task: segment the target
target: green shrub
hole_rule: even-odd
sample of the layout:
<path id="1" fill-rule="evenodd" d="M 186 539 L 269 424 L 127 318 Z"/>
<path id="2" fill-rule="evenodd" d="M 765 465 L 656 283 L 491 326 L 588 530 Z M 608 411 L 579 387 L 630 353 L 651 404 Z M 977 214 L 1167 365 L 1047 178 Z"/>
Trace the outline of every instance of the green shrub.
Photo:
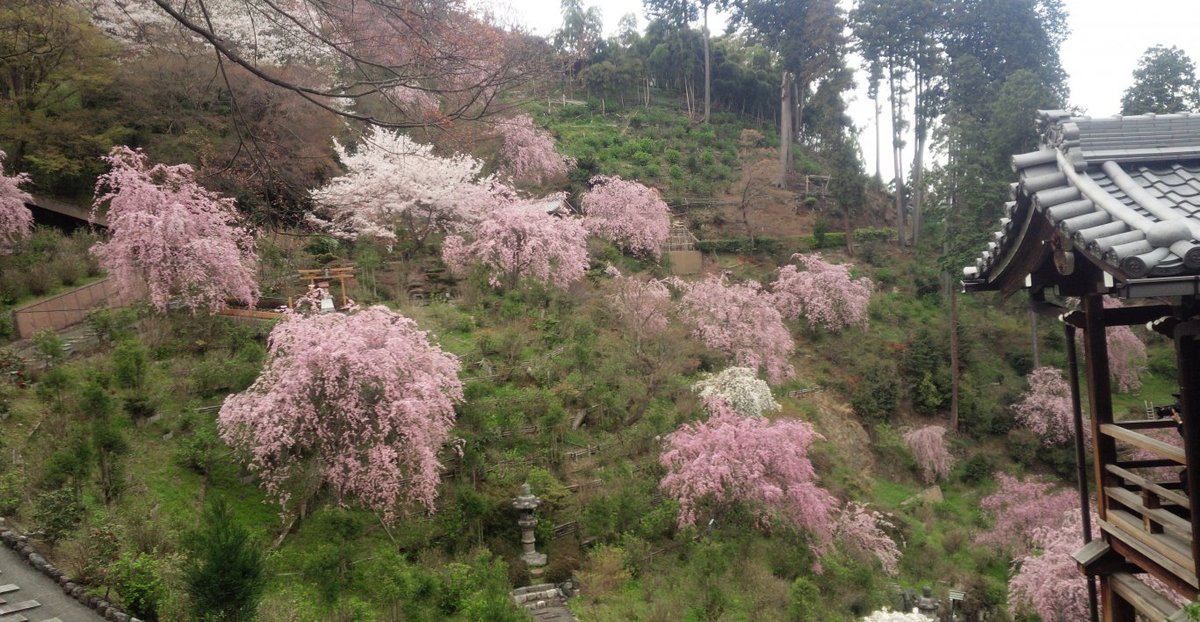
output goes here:
<path id="1" fill-rule="evenodd" d="M 115 586 L 128 613 L 144 620 L 151 621 L 158 621 L 158 606 L 166 595 L 166 588 L 160 574 L 160 561 L 148 554 L 140 553 L 134 554 L 126 553 L 116 562 L 113 573 Z"/>
<path id="2" fill-rule="evenodd" d="M 35 333 L 32 338 L 35 348 L 39 354 L 48 365 L 55 365 L 66 359 L 65 343 L 59 334 L 52 330 L 47 329 Z"/>
<path id="3" fill-rule="evenodd" d="M 29 292 L 34 296 L 41 296 L 48 293 L 57 285 L 56 277 L 51 266 L 41 262 L 29 267 L 25 272 L 25 285 Z"/>
<path id="4" fill-rule="evenodd" d="M 798 577 L 793 582 L 789 590 L 789 602 L 787 618 L 790 622 L 817 622 L 824 619 L 822 612 L 822 596 L 818 587 L 806 577 Z"/>
<path id="5" fill-rule="evenodd" d="M 19 473 L 13 472 L 8 472 L 0 476 L 0 516 L 10 517 L 16 514 L 20 506 L 22 500 L 24 487 L 24 482 Z"/>
<path id="6" fill-rule="evenodd" d="M 975 454 L 968 459 L 960 463 L 957 468 L 959 480 L 966 484 L 974 486 L 988 480 L 995 470 L 995 465 L 993 460 L 989 456 L 982 454 Z"/>
<path id="7" fill-rule="evenodd" d="M 896 233 L 893 228 L 881 227 L 875 227 L 873 228 L 862 228 L 854 230 L 854 237 L 856 241 L 862 243 L 890 241 L 896 237 Z"/>
<path id="8" fill-rule="evenodd" d="M 899 378 L 895 364 L 889 361 L 873 360 L 861 372 L 861 379 L 852 394 L 851 403 L 853 409 L 860 416 L 873 421 L 887 421 L 895 411 L 899 404 L 901 389 Z"/>
<path id="9" fill-rule="evenodd" d="M 113 342 L 133 335 L 133 328 L 138 319 L 136 310 L 131 307 L 119 309 L 98 309 L 89 313 L 86 320 L 89 326 L 101 342 Z"/>
<path id="10" fill-rule="evenodd" d="M 1018 429 L 1009 432 L 1007 445 L 1010 457 L 1019 464 L 1026 467 L 1033 465 L 1037 459 L 1041 446 L 1040 440 L 1036 434 L 1028 430 Z"/>
<path id="11" fill-rule="evenodd" d="M 83 517 L 84 509 L 78 493 L 71 489 L 65 487 L 39 494 L 34 501 L 32 517 L 33 522 L 41 532 L 44 540 L 52 545 L 75 530 Z"/>
<path id="12" fill-rule="evenodd" d="M 119 385 L 126 388 L 140 388 L 144 384 L 148 368 L 149 351 L 142 343 L 134 339 L 124 339 L 117 344 L 113 352 L 112 359 L 114 370 L 114 376 Z"/>
<path id="13" fill-rule="evenodd" d="M 76 285 L 84 276 L 85 269 L 80 260 L 74 257 L 68 257 L 55 261 L 52 265 L 52 269 L 57 278 L 63 285 L 70 286 Z"/>
<path id="14" fill-rule="evenodd" d="M 25 296 L 28 292 L 22 271 L 15 269 L 5 269 L 0 271 L 0 303 L 10 305 L 15 304 Z"/>

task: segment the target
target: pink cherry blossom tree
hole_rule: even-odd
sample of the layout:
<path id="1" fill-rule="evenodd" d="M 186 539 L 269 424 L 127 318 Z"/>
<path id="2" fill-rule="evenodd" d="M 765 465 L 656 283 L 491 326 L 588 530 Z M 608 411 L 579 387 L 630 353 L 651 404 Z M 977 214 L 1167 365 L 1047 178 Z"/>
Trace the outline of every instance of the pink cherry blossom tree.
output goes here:
<path id="1" fill-rule="evenodd" d="M 765 413 L 780 410 L 781 406 L 774 398 L 769 385 L 758 377 L 754 369 L 734 366 L 704 378 L 693 385 L 692 389 L 703 399 L 718 397 L 724 400 L 733 411 L 743 416 L 754 417 L 763 417 Z"/>
<path id="2" fill-rule="evenodd" d="M 847 504 L 840 510 L 836 521 L 835 538 L 855 551 L 872 556 L 879 560 L 882 569 L 888 576 L 897 576 L 899 569 L 899 564 L 902 554 L 892 537 L 885 531 L 896 527 L 883 512 L 875 511 L 860 503 L 852 502 Z"/>
<path id="3" fill-rule="evenodd" d="M 1067 442 L 1074 436 L 1070 389 L 1061 371 L 1051 367 L 1041 367 L 1032 371 L 1027 377 L 1029 388 L 1013 406 L 1018 423 L 1040 436 L 1044 445 L 1057 445 Z"/>
<path id="4" fill-rule="evenodd" d="M 981 509 L 995 520 L 992 528 L 979 534 L 975 539 L 975 543 L 1012 554 L 1019 554 L 1029 550 L 1036 544 L 1035 536 L 1043 531 L 1057 527 L 1064 513 L 1073 509 L 1078 514 L 1078 499 L 1073 491 L 1056 487 L 1050 483 L 1029 479 L 1024 481 L 998 471 L 995 476 L 998 486 L 995 492 L 983 498 L 980 503 Z"/>
<path id="5" fill-rule="evenodd" d="M 553 137 L 546 130 L 536 127 L 530 115 L 521 114 L 511 118 L 498 121 L 497 126 L 502 139 L 501 156 L 502 160 L 501 169 L 517 184 L 541 184 L 549 180 L 565 176 L 574 163 L 574 159 L 560 154 L 556 151 Z"/>
<path id="6" fill-rule="evenodd" d="M 669 209 L 656 190 L 636 182 L 624 180 L 617 176 L 598 176 L 590 179 L 591 189 L 582 196 L 581 203 L 585 215 L 584 224 L 590 233 L 613 242 L 621 248 L 638 255 L 657 258 L 661 255 L 661 248 L 668 238 L 670 228 Z"/>
<path id="7" fill-rule="evenodd" d="M 324 213 L 324 217 L 314 217 L 314 221 L 334 234 L 353 239 L 362 235 L 393 242 L 400 239 L 419 249 L 431 233 L 456 232 L 476 222 L 488 211 L 503 201 L 498 195 L 505 192 L 491 176 L 482 176 L 482 162 L 466 155 L 444 157 L 436 154 L 432 146 L 416 142 L 399 132 L 380 129 L 369 129 L 355 151 L 351 152 L 335 140 L 335 151 L 348 171 L 310 194 Z"/>
<path id="8" fill-rule="evenodd" d="M 672 305 L 668 288 L 661 280 L 651 278 L 645 279 L 622 275 L 615 267 L 609 266 L 605 272 L 613 278 L 613 290 L 608 296 L 608 300 L 622 323 L 635 338 L 636 349 L 640 354 L 644 339 L 649 336 L 663 333 L 668 327 Z"/>
<path id="9" fill-rule="evenodd" d="M 944 437 L 946 432 L 944 427 L 936 425 L 931 425 L 912 430 L 903 435 L 903 439 L 908 446 L 922 471 L 923 480 L 929 485 L 948 476 L 955 461 L 947 449 Z"/>
<path id="10" fill-rule="evenodd" d="M 411 320 L 380 305 L 347 314 L 293 315 L 274 328 L 269 339 L 269 355 L 262 374 L 247 391 L 227 397 L 219 414 L 221 439 L 248 456 L 250 468 L 260 474 L 267 492 L 287 511 L 292 500 L 302 505 L 321 484 L 328 484 L 340 503 L 351 496 L 390 522 L 402 506 L 411 503 L 433 511 L 439 480 L 438 450 L 446 443 L 455 420 L 454 405 L 463 399 L 458 360 L 431 343 L 428 335 Z"/>
<path id="11" fill-rule="evenodd" d="M 852 278 L 849 270 L 850 266 L 845 264 L 832 264 L 824 261 L 818 253 L 808 255 L 797 254 L 792 257 L 805 268 L 801 271 L 791 264 L 779 269 L 779 276 L 772 285 L 773 299 L 781 314 L 788 319 L 804 318 L 812 327 L 837 332 L 852 326 L 866 328 L 868 321 L 867 311 L 872 291 L 872 282 L 866 277 Z"/>
<path id="12" fill-rule="evenodd" d="M 1129 326 L 1115 326 L 1106 329 L 1110 374 L 1117 386 L 1117 390 L 1123 393 L 1135 391 L 1141 388 L 1140 372 L 1147 364 L 1147 353 L 1144 343 L 1140 340 Z M 1119 300 L 1105 296 L 1104 301 L 1105 308 L 1118 308 L 1123 305 Z"/>
<path id="13" fill-rule="evenodd" d="M 706 421 L 686 424 L 666 437 L 660 459 L 667 472 L 659 486 L 680 504 L 679 523 L 681 527 L 695 524 L 705 511 L 719 512 L 732 504 L 743 504 L 755 512 L 763 525 L 779 520 L 806 531 L 818 556 L 826 549 L 833 535 L 832 524 L 838 502 L 830 493 L 820 486 L 808 453 L 813 441 L 822 438 L 808 423 L 796 420 L 769 420 L 738 415 L 719 398 L 705 401 L 711 415 Z"/>
<path id="14" fill-rule="evenodd" d="M 31 196 L 20 188 L 31 180 L 25 172 L 6 176 L 2 164 L 7 155 L 0 150 L 0 253 L 10 252 L 16 242 L 28 236 L 32 230 L 33 224 L 32 214 L 25 204 L 33 201 Z"/>
<path id="15" fill-rule="evenodd" d="M 694 335 L 708 347 L 730 356 L 737 365 L 764 370 L 769 381 L 776 383 L 793 376 L 795 372 L 789 361 L 794 349 L 794 342 L 771 298 L 757 282 L 729 284 L 724 276 L 711 275 L 705 279 L 694 282 L 674 281 L 683 291 L 680 303 L 681 315 L 690 326 Z"/>
<path id="16" fill-rule="evenodd" d="M 1022 556 L 1015 561 L 1016 572 L 1009 582 L 1009 612 L 1034 612 L 1043 620 L 1087 620 L 1089 613 L 1086 580 L 1072 554 L 1083 545 L 1083 532 L 1080 511 L 1076 508 L 1045 518 L 1048 524 L 1032 531 L 1032 542 L 1038 552 Z M 1098 519 L 1093 512 L 1091 523 L 1094 527 L 1098 523 Z M 1099 534 L 1093 526 L 1093 538 Z"/>
<path id="17" fill-rule="evenodd" d="M 252 307 L 260 294 L 256 279 L 257 260 L 250 231 L 240 226 L 234 200 L 209 191 L 195 182 L 193 169 L 187 165 L 149 165 L 143 152 L 118 145 L 104 158 L 112 169 L 97 180 L 93 214 L 106 205 L 110 240 L 93 245 L 91 251 L 123 290 L 148 288 L 151 304 L 161 312 L 165 312 L 173 296 L 193 312 L 201 309 L 214 312 L 224 307 L 228 298 Z"/>
<path id="18" fill-rule="evenodd" d="M 522 202 L 518 201 L 490 212 L 471 229 L 469 241 L 458 235 L 447 236 L 443 244 L 443 259 L 454 274 L 464 276 L 476 265 L 483 265 L 488 271 L 490 284 L 494 287 L 514 288 L 522 278 L 531 278 L 564 290 L 583 276 L 589 265 L 586 244 L 586 231 L 576 218 L 559 218 L 546 213 L 541 202 Z"/>

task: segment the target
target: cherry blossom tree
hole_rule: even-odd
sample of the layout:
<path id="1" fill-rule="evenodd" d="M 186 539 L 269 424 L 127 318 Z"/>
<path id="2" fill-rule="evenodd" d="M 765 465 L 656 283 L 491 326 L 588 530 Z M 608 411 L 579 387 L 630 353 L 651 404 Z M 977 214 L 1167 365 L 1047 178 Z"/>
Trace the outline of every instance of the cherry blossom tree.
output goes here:
<path id="1" fill-rule="evenodd" d="M 1110 374 L 1119 392 L 1130 392 L 1141 388 L 1140 372 L 1146 366 L 1147 354 L 1144 343 L 1137 337 L 1129 326 L 1115 326 L 1106 329 Z M 1120 300 L 1105 295 L 1103 302 L 1105 308 L 1119 308 L 1123 306 Z"/>
<path id="2" fill-rule="evenodd" d="M 560 154 L 555 150 L 554 139 L 547 131 L 537 127 L 529 115 L 522 114 L 509 119 L 498 121 L 497 125 L 502 139 L 502 169 L 514 182 L 522 184 L 541 184 L 548 180 L 565 176 L 574 163 L 574 159 Z"/>
<path id="3" fill-rule="evenodd" d="M 781 406 L 773 397 L 769 385 L 758 377 L 753 369 L 735 366 L 704 378 L 693 385 L 692 389 L 703 399 L 718 397 L 724 400 L 733 411 L 742 416 L 753 417 L 762 417 L 765 413 L 780 410 Z"/>
<path id="4" fill-rule="evenodd" d="M 641 353 L 644 337 L 662 333 L 668 328 L 671 308 L 670 292 L 664 283 L 657 279 L 642 279 L 624 276 L 614 266 L 609 266 L 605 272 L 613 278 L 614 287 L 608 298 L 618 317 L 634 336 L 637 352 Z"/>
<path id="5" fill-rule="evenodd" d="M 1072 554 L 1083 545 L 1081 514 L 1076 507 L 1045 518 L 1051 524 L 1032 530 L 1032 543 L 1039 552 L 1021 556 L 1014 564 L 1018 569 L 1009 582 L 1009 612 L 1034 612 L 1043 620 L 1087 620 L 1089 612 L 1086 580 Z M 1094 527 L 1098 523 L 1098 519 L 1093 512 L 1091 523 Z M 1098 531 L 1093 527 L 1093 538 L 1098 537 Z"/>
<path id="6" fill-rule="evenodd" d="M 915 611 L 908 613 L 888 610 L 888 607 L 871 613 L 868 617 L 861 618 L 861 622 L 929 622 L 929 618 L 923 614 Z"/>
<path id="7" fill-rule="evenodd" d="M 449 126 L 458 121 L 478 121 L 504 109 L 498 94 L 526 83 L 548 67 L 527 36 L 494 25 L 464 0 L 429 3 L 388 0 L 365 0 L 358 2 L 328 2 L 320 0 L 75 0 L 89 10 L 102 29 L 132 45 L 151 50 L 163 45 L 193 55 L 197 44 L 207 45 L 225 61 L 241 66 L 262 81 L 301 96 L 313 104 L 352 120 L 383 127 Z M 420 109 L 435 99 L 439 108 L 433 116 Z M 302 73 L 288 70 L 297 64 L 321 70 Z"/>
<path id="8" fill-rule="evenodd" d="M 335 141 L 335 151 L 347 169 L 346 173 L 311 193 L 312 199 L 326 213 L 324 218 L 314 217 L 314 221 L 335 234 L 352 239 L 362 234 L 391 242 L 397 240 L 397 228 L 405 241 L 419 248 L 431 233 L 457 231 L 477 221 L 494 206 L 500 203 L 505 190 L 499 186 L 493 177 L 481 175 L 483 163 L 467 155 L 444 157 L 435 154 L 432 146 L 419 143 L 398 132 L 384 129 L 369 129 L 354 153 Z"/>
<path id="9" fill-rule="evenodd" d="M 260 474 L 267 492 L 287 510 L 294 496 L 301 506 L 320 484 L 328 484 L 340 502 L 351 496 L 390 522 L 402 506 L 411 503 L 433 511 L 439 480 L 438 450 L 446 443 L 455 420 L 454 405 L 463 399 L 458 360 L 431 343 L 428 335 L 411 320 L 380 305 L 347 314 L 293 315 L 276 325 L 269 338 L 269 355 L 263 371 L 251 388 L 225 399 L 218 418 L 222 440 L 248 455 L 250 468 Z"/>
<path id="10" fill-rule="evenodd" d="M 260 294 L 256 279 L 257 259 L 251 234 L 239 224 L 234 199 L 219 196 L 196 183 L 193 170 L 189 165 L 149 165 L 143 152 L 118 145 L 104 158 L 112 169 L 97 180 L 93 214 L 106 206 L 110 240 L 93 245 L 91 252 L 124 290 L 148 289 L 151 305 L 165 313 L 173 296 L 193 312 L 201 309 L 214 312 L 224 307 L 228 298 L 252 307 Z"/>
<path id="11" fill-rule="evenodd" d="M 1142 369 L 1146 366 L 1147 356 L 1145 345 L 1136 335 L 1129 326 L 1114 326 L 1106 329 L 1109 368 L 1112 381 L 1116 384 L 1117 391 L 1124 393 L 1138 390 L 1141 386 L 1140 375 Z M 1118 308 L 1123 306 L 1120 300 L 1106 296 L 1102 300 L 1105 309 Z M 1077 334 L 1077 340 L 1082 344 L 1083 336 L 1082 331 Z"/>
<path id="12" fill-rule="evenodd" d="M 705 421 L 686 424 L 666 437 L 660 461 L 667 471 L 659 486 L 680 504 L 679 526 L 696 524 L 704 510 L 717 511 L 732 504 L 743 504 L 755 512 L 763 526 L 778 519 L 806 531 L 816 552 L 823 553 L 832 538 L 832 524 L 838 503 L 830 493 L 820 486 L 808 453 L 813 441 L 822 438 L 808 423 L 796 420 L 769 421 L 765 419 L 738 415 L 719 398 L 711 398 L 704 403 L 712 415 Z"/>
<path id="13" fill-rule="evenodd" d="M 1013 407 L 1018 423 L 1040 436 L 1044 445 L 1057 445 L 1067 442 L 1074 436 L 1070 389 L 1061 371 L 1051 367 L 1041 367 L 1032 371 L 1027 377 L 1029 389 Z"/>
<path id="14" fill-rule="evenodd" d="M 482 265 L 489 271 L 489 283 L 494 287 L 514 288 L 521 278 L 531 278 L 564 290 L 583 276 L 589 265 L 586 244 L 586 231 L 577 219 L 556 217 L 546 213 L 541 202 L 524 202 L 518 201 L 492 211 L 472 228 L 469 241 L 458 235 L 447 236 L 443 244 L 443 259 L 454 274 L 464 276 L 476 265 Z"/>
<path id="15" fill-rule="evenodd" d="M 25 204 L 33 201 L 31 196 L 20 188 L 31 180 L 26 173 L 17 173 L 13 175 L 5 175 L 3 165 L 6 154 L 0 150 L 0 253 L 9 252 L 17 241 L 28 236 L 32 230 L 33 224 L 32 214 Z"/>
<path id="16" fill-rule="evenodd" d="M 723 276 L 711 275 L 705 279 L 694 282 L 674 281 L 684 291 L 680 303 L 681 315 L 690 326 L 694 335 L 708 347 L 730 356 L 737 365 L 765 371 L 768 381 L 775 383 L 793 376 L 795 372 L 789 361 L 794 349 L 794 342 L 772 300 L 757 282 L 730 285 Z"/>
<path id="17" fill-rule="evenodd" d="M 872 289 L 872 282 L 866 277 L 855 279 L 851 277 L 848 264 L 832 264 L 824 261 L 818 253 L 809 255 L 796 254 L 792 257 L 805 268 L 802 272 L 792 265 L 785 266 L 779 270 L 779 276 L 772 286 L 774 302 L 782 315 L 788 319 L 804 318 L 813 328 L 820 327 L 835 333 L 852 326 L 866 328 L 868 321 L 867 311 Z"/>
<path id="18" fill-rule="evenodd" d="M 860 503 L 850 502 L 840 510 L 835 531 L 835 538 L 857 551 L 873 556 L 879 560 L 882 569 L 888 576 L 897 576 L 899 569 L 899 564 L 902 554 L 893 539 L 886 533 L 885 529 L 894 529 L 895 525 L 881 512 L 875 511 Z"/>
<path id="19" fill-rule="evenodd" d="M 1072 491 L 1055 487 L 1050 483 L 1033 480 L 1022 480 L 1000 472 L 994 474 L 998 485 L 997 491 L 981 499 L 980 506 L 983 511 L 993 517 L 994 523 L 992 528 L 978 535 L 975 539 L 976 544 L 992 547 L 998 550 L 1017 554 L 1027 551 L 1036 544 L 1035 534 L 1057 527 L 1064 513 L 1073 509 L 1078 514 L 1078 499 Z"/>
<path id="20" fill-rule="evenodd" d="M 590 233 L 613 242 L 623 249 L 638 255 L 657 258 L 661 255 L 661 248 L 668 238 L 670 228 L 669 209 L 656 190 L 636 182 L 624 180 L 617 176 L 597 176 L 590 179 L 591 189 L 582 196 L 581 203 L 585 215 L 584 224 Z"/>
<path id="21" fill-rule="evenodd" d="M 929 485 L 948 476 L 955 461 L 947 450 L 944 438 L 946 430 L 943 426 L 931 425 L 909 431 L 902 437 L 909 447 L 921 470 L 924 481 Z"/>

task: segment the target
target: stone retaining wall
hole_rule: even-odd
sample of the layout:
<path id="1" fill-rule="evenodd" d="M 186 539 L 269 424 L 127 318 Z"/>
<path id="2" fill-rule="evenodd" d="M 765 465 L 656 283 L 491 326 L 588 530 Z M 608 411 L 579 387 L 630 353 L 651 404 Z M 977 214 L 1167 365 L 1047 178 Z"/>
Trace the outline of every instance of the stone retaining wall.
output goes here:
<path id="1" fill-rule="evenodd" d="M 101 307 L 118 307 L 130 304 L 137 298 L 132 292 L 121 292 L 111 278 L 105 278 L 95 282 L 13 310 L 14 323 L 21 339 L 29 339 L 37 332 L 44 330 L 59 330 L 83 321 L 91 311 Z"/>
<path id="2" fill-rule="evenodd" d="M 87 607 L 92 609 L 109 622 L 142 622 L 122 611 L 114 604 L 100 597 L 87 594 L 86 588 L 71 581 L 69 577 L 34 550 L 27 537 L 9 529 L 4 520 L 0 517 L 0 540 L 6 545 L 28 561 L 31 566 L 57 583 L 65 593 Z"/>

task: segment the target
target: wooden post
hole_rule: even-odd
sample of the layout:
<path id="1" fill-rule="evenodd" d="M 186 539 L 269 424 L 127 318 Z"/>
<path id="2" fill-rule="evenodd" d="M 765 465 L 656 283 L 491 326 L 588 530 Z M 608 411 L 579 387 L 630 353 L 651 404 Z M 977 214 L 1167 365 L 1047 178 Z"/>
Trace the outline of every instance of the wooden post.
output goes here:
<path id="1" fill-rule="evenodd" d="M 1200 322 L 1192 321 L 1178 324 L 1174 332 L 1179 379 L 1183 428 L 1183 440 L 1186 464 L 1185 471 L 1187 479 L 1185 492 L 1188 496 L 1191 532 L 1191 550 L 1194 568 L 1200 569 L 1200 458 L 1200 423 L 1197 419 L 1200 414 L 1200 346 L 1196 338 L 1200 333 Z"/>
<path id="2" fill-rule="evenodd" d="M 1110 376 L 1108 362 L 1106 326 L 1104 320 L 1103 293 L 1088 293 L 1081 298 L 1085 317 L 1084 344 L 1093 440 L 1094 476 L 1097 488 L 1097 513 L 1102 521 L 1107 519 L 1107 501 L 1104 490 L 1108 476 L 1104 467 L 1116 460 L 1115 440 L 1101 433 L 1099 426 L 1113 422 Z M 1108 577 L 1102 574 L 1099 578 L 1100 597 L 1103 603 L 1103 621 L 1108 622 L 1134 622 L 1134 610 L 1126 601 L 1112 591 Z M 1101 534 L 1104 540 L 1109 540 L 1108 534 Z"/>
<path id="3" fill-rule="evenodd" d="M 1083 532 L 1082 536 L 1085 544 L 1091 541 L 1092 529 L 1089 502 L 1087 476 L 1087 467 L 1084 440 L 1076 341 L 1076 328 L 1070 324 L 1064 323 L 1065 342 L 1067 350 L 1069 381 L 1073 419 L 1077 485 L 1079 496 Z M 1095 579 L 1086 576 L 1088 594 L 1090 622 L 1099 622 L 1098 598 Z"/>

